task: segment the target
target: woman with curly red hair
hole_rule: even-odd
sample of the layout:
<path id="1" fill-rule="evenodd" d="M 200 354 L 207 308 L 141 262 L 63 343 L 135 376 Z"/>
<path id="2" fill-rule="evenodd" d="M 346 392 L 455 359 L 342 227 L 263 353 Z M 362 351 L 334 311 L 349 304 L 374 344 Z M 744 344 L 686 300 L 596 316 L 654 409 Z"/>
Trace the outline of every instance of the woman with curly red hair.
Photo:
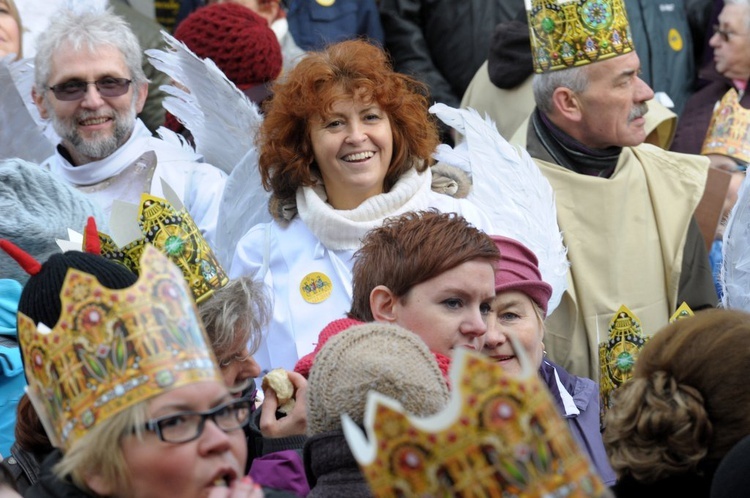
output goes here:
<path id="1" fill-rule="evenodd" d="M 429 113 L 425 87 L 410 77 L 394 72 L 382 49 L 361 41 L 346 41 L 307 55 L 273 90 L 274 96 L 265 109 L 265 119 L 259 133 L 260 169 L 264 187 L 272 192 L 271 211 L 275 221 L 250 229 L 237 246 L 230 272 L 232 278 L 253 273 L 269 285 L 275 298 L 273 318 L 256 358 L 264 369 L 283 367 L 291 370 L 299 357 L 312 351 L 320 329 L 330 322 L 345 315 L 352 305 L 351 258 L 367 230 L 380 226 L 385 218 L 428 208 L 461 214 L 481 230 L 490 226 L 485 216 L 471 203 L 432 191 L 431 156 L 439 141 L 437 127 Z"/>

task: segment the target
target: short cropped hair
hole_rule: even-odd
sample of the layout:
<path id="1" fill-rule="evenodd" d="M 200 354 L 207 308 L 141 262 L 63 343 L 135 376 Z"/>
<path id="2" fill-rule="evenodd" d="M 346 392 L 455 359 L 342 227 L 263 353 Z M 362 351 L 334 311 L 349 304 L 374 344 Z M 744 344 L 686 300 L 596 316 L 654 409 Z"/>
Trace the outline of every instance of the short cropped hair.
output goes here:
<path id="1" fill-rule="evenodd" d="M 589 79 L 587 71 L 587 66 L 578 66 L 534 75 L 532 81 L 532 85 L 535 102 L 540 111 L 548 115 L 554 111 L 553 97 L 554 91 L 558 88 L 567 88 L 576 93 L 580 93 L 586 90 L 589 83 Z"/>
<path id="2" fill-rule="evenodd" d="M 651 482 L 676 475 L 697 473 L 714 467 L 729 450 L 747 434 L 750 427 L 750 392 L 743 374 L 750 362 L 750 315 L 738 311 L 715 309 L 698 312 L 694 317 L 679 320 L 668 325 L 651 338 L 642 350 L 635 364 L 634 377 L 616 392 L 615 403 L 606 416 L 606 426 L 603 439 L 612 467 L 619 476 L 630 475 L 641 482 Z"/>
<path id="3" fill-rule="evenodd" d="M 86 49 L 94 52 L 104 46 L 113 46 L 121 52 L 133 83 L 136 95 L 141 84 L 149 82 L 142 69 L 142 52 L 138 40 L 125 20 L 109 11 L 78 13 L 67 10 L 62 10 L 53 17 L 49 26 L 39 38 L 35 60 L 35 82 L 38 93 L 42 94 L 44 89 L 48 86 L 53 55 L 62 47 L 69 47 L 76 51 Z"/>
<path id="4" fill-rule="evenodd" d="M 198 310 L 217 359 L 220 363 L 225 360 L 233 345 L 239 342 L 247 343 L 251 354 L 258 350 L 261 340 L 263 327 L 268 323 L 271 313 L 270 302 L 265 292 L 264 283 L 255 281 L 250 277 L 241 277 L 230 281 L 227 285 L 213 293 L 211 297 L 198 305 Z"/>
<path id="5" fill-rule="evenodd" d="M 412 78 L 395 72 L 382 49 L 361 40 L 351 40 L 329 45 L 323 52 L 310 52 L 284 77 L 273 85 L 273 97 L 265 106 L 265 117 L 259 133 L 259 165 L 264 187 L 280 199 L 293 198 L 299 186 L 312 186 L 320 177 L 318 167 L 315 163 L 310 133 L 310 122 L 331 112 L 332 106 L 343 98 L 362 98 L 376 102 L 389 117 L 393 135 L 393 157 L 384 181 L 384 191 L 388 191 L 411 166 L 422 172 L 432 163 L 431 155 L 440 141 L 435 120 L 429 113 L 426 86 Z"/>
<path id="6" fill-rule="evenodd" d="M 370 307 L 370 294 L 377 285 L 384 285 L 398 298 L 405 297 L 414 286 L 439 275 L 468 261 L 485 260 L 494 264 L 501 258 L 497 248 L 489 236 L 472 225 L 457 213 L 439 213 L 435 209 L 419 212 L 412 212 L 396 217 L 386 219 L 383 225 L 368 232 L 363 239 L 361 248 L 354 254 L 353 277 L 353 301 L 349 317 L 370 323 L 374 319 Z"/>

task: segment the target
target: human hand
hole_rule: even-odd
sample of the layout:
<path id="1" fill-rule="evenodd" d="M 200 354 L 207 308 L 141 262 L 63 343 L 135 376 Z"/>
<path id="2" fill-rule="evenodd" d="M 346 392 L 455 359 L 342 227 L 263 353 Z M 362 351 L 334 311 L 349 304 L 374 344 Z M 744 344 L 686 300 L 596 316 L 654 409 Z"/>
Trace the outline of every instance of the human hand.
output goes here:
<path id="1" fill-rule="evenodd" d="M 304 435 L 306 431 L 307 420 L 306 399 L 307 380 L 300 374 L 289 370 L 287 374 L 295 389 L 295 404 L 293 409 L 285 416 L 279 419 L 276 418 L 276 412 L 279 406 L 278 400 L 273 389 L 268 388 L 264 389 L 264 401 L 262 405 L 262 410 L 260 418 L 260 430 L 263 436 L 275 438 L 299 435 Z"/>
<path id="2" fill-rule="evenodd" d="M 209 493 L 208 498 L 264 498 L 264 493 L 260 485 L 254 482 L 250 476 L 245 476 L 240 479 L 235 479 L 229 487 L 225 486 L 214 486 Z"/>

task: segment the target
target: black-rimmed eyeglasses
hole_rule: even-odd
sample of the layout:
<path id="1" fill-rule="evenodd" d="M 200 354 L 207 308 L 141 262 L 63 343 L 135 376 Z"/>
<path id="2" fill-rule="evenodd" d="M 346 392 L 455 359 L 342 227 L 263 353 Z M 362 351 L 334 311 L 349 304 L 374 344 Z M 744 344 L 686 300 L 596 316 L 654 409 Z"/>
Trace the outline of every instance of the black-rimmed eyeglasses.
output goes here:
<path id="1" fill-rule="evenodd" d="M 185 411 L 147 421 L 145 425 L 146 430 L 155 433 L 163 441 L 171 443 L 184 443 L 197 439 L 202 433 L 207 419 L 211 419 L 223 432 L 230 432 L 241 428 L 247 425 L 250 419 L 251 409 L 251 401 L 246 399 L 240 399 L 223 404 L 205 412 Z"/>
<path id="2" fill-rule="evenodd" d="M 721 39 L 726 43 L 730 42 L 730 36 L 734 36 L 739 34 L 733 31 L 721 29 L 720 25 L 714 23 L 713 28 L 715 33 L 718 34 Z"/>
<path id="3" fill-rule="evenodd" d="M 79 80 L 72 80 L 49 87 L 59 101 L 73 101 L 82 99 L 85 95 L 89 85 L 95 85 L 98 91 L 102 97 L 118 97 L 123 95 L 127 92 L 132 80 L 124 78 L 105 77 L 98 80 L 91 82 Z"/>

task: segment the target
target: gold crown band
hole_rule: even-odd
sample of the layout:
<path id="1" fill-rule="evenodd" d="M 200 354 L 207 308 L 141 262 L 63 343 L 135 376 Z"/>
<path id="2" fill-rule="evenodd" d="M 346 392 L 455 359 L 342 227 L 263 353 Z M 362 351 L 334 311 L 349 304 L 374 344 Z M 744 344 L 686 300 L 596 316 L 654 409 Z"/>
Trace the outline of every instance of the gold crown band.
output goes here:
<path id="1" fill-rule="evenodd" d="M 716 105 L 710 123 L 701 151 L 702 155 L 715 154 L 724 155 L 744 164 L 750 164 L 750 110 L 743 108 L 740 103 L 740 99 L 736 90 L 732 87 Z"/>

